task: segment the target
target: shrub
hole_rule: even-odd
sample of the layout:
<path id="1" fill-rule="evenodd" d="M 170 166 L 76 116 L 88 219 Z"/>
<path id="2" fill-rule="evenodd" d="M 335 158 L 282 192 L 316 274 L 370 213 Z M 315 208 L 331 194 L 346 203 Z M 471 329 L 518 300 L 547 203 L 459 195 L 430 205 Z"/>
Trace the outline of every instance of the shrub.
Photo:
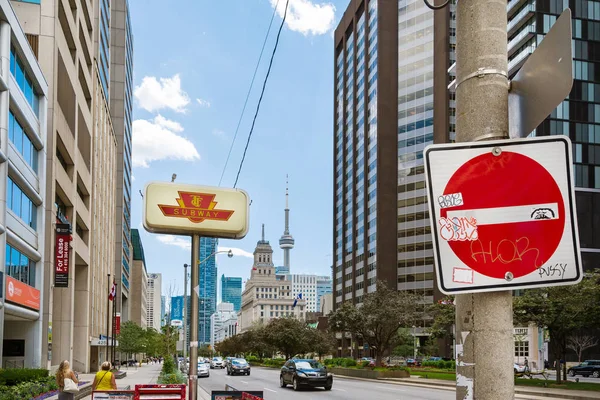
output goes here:
<path id="1" fill-rule="evenodd" d="M 175 373 L 167 374 L 165 374 L 161 373 L 156 381 L 160 384 L 185 384 L 186 380 L 185 376 L 181 373 L 177 371 Z"/>
<path id="2" fill-rule="evenodd" d="M 370 363 L 370 361 L 368 361 L 364 360 L 366 361 L 361 361 L 361 368 L 365 368 L 369 367 Z"/>
<path id="3" fill-rule="evenodd" d="M 357 362 L 354 359 L 350 358 L 334 358 L 330 359 L 326 359 L 324 362 L 326 366 L 333 366 L 350 367 L 357 366 Z"/>
<path id="4" fill-rule="evenodd" d="M 20 398 L 29 399 L 37 398 L 41 395 L 49 392 L 56 391 L 58 388 L 54 377 L 47 377 L 28 382 L 24 382 L 11 386 L 0 386 L 0 400 L 12 400 Z"/>
<path id="5" fill-rule="evenodd" d="M 246 358 L 246 359 L 248 363 L 253 362 L 259 361 L 259 358 L 255 356 L 251 355 L 248 355 Z"/>
<path id="6" fill-rule="evenodd" d="M 270 367 L 276 367 L 280 368 L 285 364 L 286 360 L 282 359 L 264 359 L 263 361 L 263 365 Z"/>
<path id="7" fill-rule="evenodd" d="M 445 361 L 442 360 L 438 361 L 424 361 L 422 364 L 423 367 L 428 367 L 440 369 L 454 369 L 456 368 L 455 361 Z"/>
<path id="8" fill-rule="evenodd" d="M 44 369 L 31 369 L 24 368 L 20 369 L 0 369 L 0 385 L 12 386 L 22 382 L 36 381 L 40 379 L 47 378 L 49 374 L 48 370 Z"/>
<path id="9" fill-rule="evenodd" d="M 174 360 L 170 357 L 166 357 L 164 360 L 161 373 L 165 375 L 173 374 L 177 371 Z"/>

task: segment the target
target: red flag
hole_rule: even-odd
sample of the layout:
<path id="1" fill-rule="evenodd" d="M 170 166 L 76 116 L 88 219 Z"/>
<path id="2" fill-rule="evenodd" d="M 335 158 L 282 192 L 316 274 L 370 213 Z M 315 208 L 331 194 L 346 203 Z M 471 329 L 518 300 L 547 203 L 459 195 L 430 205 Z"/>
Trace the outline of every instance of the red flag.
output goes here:
<path id="1" fill-rule="evenodd" d="M 113 301 L 116 296 L 116 285 L 115 281 L 113 281 L 113 285 L 111 290 L 109 294 L 109 301 Z"/>

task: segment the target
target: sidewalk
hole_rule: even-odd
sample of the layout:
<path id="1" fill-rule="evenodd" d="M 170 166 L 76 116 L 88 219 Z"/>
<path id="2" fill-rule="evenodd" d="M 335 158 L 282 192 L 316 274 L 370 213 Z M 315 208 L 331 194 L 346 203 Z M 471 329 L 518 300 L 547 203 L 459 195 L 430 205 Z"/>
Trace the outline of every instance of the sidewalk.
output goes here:
<path id="1" fill-rule="evenodd" d="M 151 384 L 156 383 L 162 367 L 162 364 L 144 364 L 140 367 L 122 367 L 121 370 L 127 372 L 127 376 L 121 379 L 116 380 L 118 390 L 119 389 L 124 389 L 128 386 L 133 390 L 136 384 Z M 91 386 L 95 376 L 95 372 L 90 374 L 79 374 L 79 382 L 88 382 L 88 383 L 80 387 L 80 393 L 91 393 Z M 91 394 L 80 398 L 84 400 L 91 400 Z M 45 399 L 48 400 L 54 400 L 59 399 L 57 395 Z"/>

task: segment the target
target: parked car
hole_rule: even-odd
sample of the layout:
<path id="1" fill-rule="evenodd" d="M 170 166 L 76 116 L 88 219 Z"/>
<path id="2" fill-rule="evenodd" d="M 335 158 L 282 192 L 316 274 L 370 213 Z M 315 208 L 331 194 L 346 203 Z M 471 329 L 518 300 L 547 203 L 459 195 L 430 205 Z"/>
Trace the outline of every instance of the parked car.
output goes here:
<path id="1" fill-rule="evenodd" d="M 233 358 L 227 361 L 227 375 L 232 375 L 241 374 L 250 375 L 251 370 L 250 366 L 246 360 L 242 358 Z"/>
<path id="2" fill-rule="evenodd" d="M 213 357 L 211 361 L 210 369 L 217 368 L 224 368 L 224 365 L 222 357 Z"/>
<path id="3" fill-rule="evenodd" d="M 317 361 L 312 359 L 292 359 L 287 361 L 281 369 L 280 376 L 280 385 L 282 388 L 287 387 L 288 384 L 292 384 L 294 390 L 298 390 L 303 386 L 318 387 L 322 387 L 326 390 L 332 390 L 333 378 L 332 373 L 328 373 L 326 367 L 325 367 Z"/>
<path id="4" fill-rule="evenodd" d="M 209 364 L 207 364 L 203 362 L 199 363 L 198 364 L 197 370 L 198 374 L 198 377 L 204 377 L 202 376 L 209 377 L 210 375 L 209 368 L 210 368 Z"/>
<path id="5" fill-rule="evenodd" d="M 370 367 L 374 367 L 376 363 L 374 359 L 370 357 L 362 357 L 360 361 L 362 362 L 367 361 L 370 363 L 368 364 Z"/>
<path id="6" fill-rule="evenodd" d="M 587 377 L 591 375 L 595 378 L 600 378 L 600 360 L 586 360 L 580 364 L 576 366 L 570 367 L 567 372 L 569 376 L 574 377 L 572 376 L 581 375 Z"/>
<path id="7" fill-rule="evenodd" d="M 521 365 L 517 363 L 514 363 L 514 373 L 521 373 L 525 372 L 526 368 L 525 365 Z"/>
<path id="8" fill-rule="evenodd" d="M 408 358 L 407 360 L 406 358 L 406 365 L 409 366 L 421 366 L 421 361 L 418 357 L 417 359 L 412 358 Z"/>

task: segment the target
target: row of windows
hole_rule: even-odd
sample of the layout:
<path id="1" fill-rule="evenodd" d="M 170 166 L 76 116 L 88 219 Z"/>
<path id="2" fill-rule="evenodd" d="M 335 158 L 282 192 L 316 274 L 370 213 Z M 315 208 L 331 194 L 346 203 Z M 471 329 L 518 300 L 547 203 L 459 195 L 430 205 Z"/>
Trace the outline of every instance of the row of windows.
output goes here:
<path id="1" fill-rule="evenodd" d="M 418 196 L 420 197 L 406 199 L 402 200 L 398 200 L 398 208 L 404 208 L 402 207 L 412 206 L 420 204 L 424 204 L 428 202 L 426 196 Z"/>
<path id="2" fill-rule="evenodd" d="M 34 229 L 36 228 L 37 207 L 33 202 L 9 176 L 7 184 L 7 200 L 9 209 L 11 210 L 29 226 Z"/>
<path id="3" fill-rule="evenodd" d="M 402 185 L 398 185 L 398 193 L 403 193 L 408 191 L 412 191 L 425 188 L 425 182 L 423 181 L 419 181 L 417 182 L 404 184 Z"/>
<path id="4" fill-rule="evenodd" d="M 39 102 L 38 97 L 33 86 L 33 82 L 25 68 L 20 58 L 16 53 L 16 49 L 11 46 L 10 63 L 10 69 L 12 74 L 23 93 L 27 101 L 32 108 L 36 116 L 39 114 Z"/>
<path id="5" fill-rule="evenodd" d="M 426 273 L 422 273 L 403 275 L 398 276 L 398 283 L 414 282 L 427 281 L 433 281 L 434 279 L 434 273 L 432 272 L 428 272 Z"/>
<path id="6" fill-rule="evenodd" d="M 36 263 L 25 255 L 13 247 L 8 244 L 6 246 L 6 271 L 7 275 L 33 287 L 35 287 L 35 267 Z"/>
<path id="7" fill-rule="evenodd" d="M 411 213 L 398 216 L 398 223 L 410 222 L 411 221 L 429 219 L 429 214 L 428 210 L 423 212 Z"/>
<path id="8" fill-rule="evenodd" d="M 37 150 L 31 141 L 25 130 L 14 115 L 12 111 L 9 111 L 9 131 L 8 133 L 10 141 L 14 144 L 17 150 L 32 169 L 37 172 L 38 164 L 38 155 Z"/>
<path id="9" fill-rule="evenodd" d="M 426 242 L 424 243 L 415 243 L 402 245 L 398 245 L 398 253 L 426 250 L 434 248 L 432 242 Z"/>
<path id="10" fill-rule="evenodd" d="M 405 118 L 425 113 L 425 112 L 433 110 L 433 101 L 428 103 L 424 104 L 398 111 L 398 119 L 399 121 Z M 408 131 L 424 127 L 425 126 L 433 126 L 433 120 L 426 119 L 423 124 L 423 120 L 415 122 L 414 124 L 421 124 L 419 125 L 412 125 L 408 124 L 403 126 L 402 125 L 398 127 L 398 133 L 402 133 Z"/>
<path id="11" fill-rule="evenodd" d="M 430 234 L 431 232 L 431 227 L 429 226 L 424 226 L 426 227 L 412 228 L 398 231 L 397 237 L 399 238 L 404 237 L 411 237 L 421 235 Z"/>
<path id="12" fill-rule="evenodd" d="M 425 257 L 421 258 L 412 258 L 409 260 L 398 261 L 398 268 L 406 268 L 419 266 L 432 265 L 434 264 L 434 260 L 433 257 Z"/>

